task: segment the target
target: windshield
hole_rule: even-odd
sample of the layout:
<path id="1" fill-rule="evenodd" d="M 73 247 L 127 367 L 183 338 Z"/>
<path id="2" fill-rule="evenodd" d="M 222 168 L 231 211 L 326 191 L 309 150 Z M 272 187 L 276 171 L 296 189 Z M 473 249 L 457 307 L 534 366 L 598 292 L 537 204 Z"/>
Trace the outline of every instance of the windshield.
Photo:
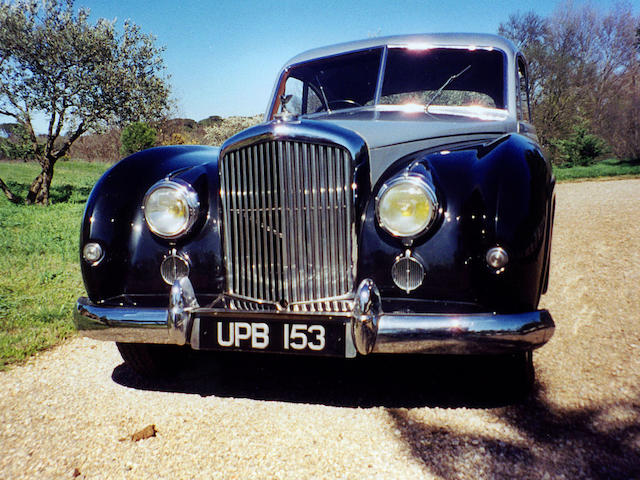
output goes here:
<path id="1" fill-rule="evenodd" d="M 504 93 L 503 53 L 495 50 L 477 50 L 442 48 L 424 50 L 397 49 L 389 49 L 384 78 L 379 104 L 400 105 L 407 104 L 461 106 L 479 106 L 503 109 L 505 104 Z M 438 94 L 439 89 L 446 84 L 445 88 Z"/>
<path id="2" fill-rule="evenodd" d="M 275 100 L 273 113 L 286 112 L 296 115 L 306 115 L 362 107 L 384 106 L 419 107 L 432 113 L 465 114 L 466 110 L 476 113 L 478 109 L 506 109 L 505 86 L 505 55 L 497 49 L 465 48 L 444 48 L 412 49 L 404 47 L 388 47 L 382 84 L 377 85 L 383 54 L 383 48 L 354 52 L 312 61 L 292 66 L 284 74 Z"/>

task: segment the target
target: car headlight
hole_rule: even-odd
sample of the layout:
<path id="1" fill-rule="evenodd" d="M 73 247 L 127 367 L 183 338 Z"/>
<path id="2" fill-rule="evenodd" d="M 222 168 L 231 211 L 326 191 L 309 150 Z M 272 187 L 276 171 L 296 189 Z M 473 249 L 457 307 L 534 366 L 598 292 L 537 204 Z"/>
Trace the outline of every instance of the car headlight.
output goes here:
<path id="1" fill-rule="evenodd" d="M 161 180 L 149 189 L 144 200 L 144 211 L 145 219 L 150 230 L 157 235 L 166 238 L 175 238 L 187 232 L 194 223 L 198 215 L 199 201 L 195 191 L 188 183 L 171 180 Z"/>
<path id="2" fill-rule="evenodd" d="M 413 238 L 426 231 L 436 218 L 437 208 L 437 200 L 433 190 L 421 177 L 406 175 L 394 179 L 383 186 L 377 198 L 376 211 L 379 223 L 383 228 L 393 235 L 399 237 Z"/>

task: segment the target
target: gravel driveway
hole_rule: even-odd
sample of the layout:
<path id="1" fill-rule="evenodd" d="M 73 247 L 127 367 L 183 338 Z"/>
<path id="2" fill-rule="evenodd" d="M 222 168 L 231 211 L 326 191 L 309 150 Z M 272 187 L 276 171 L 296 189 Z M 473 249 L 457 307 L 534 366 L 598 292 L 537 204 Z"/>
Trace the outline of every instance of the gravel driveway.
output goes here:
<path id="1" fill-rule="evenodd" d="M 0 478 L 271 478 L 401 478 L 581 478 L 618 479 L 640 478 L 640 179 L 562 184 L 558 186 L 550 290 L 541 303 L 553 313 L 557 326 L 554 338 L 533 356 L 538 377 L 534 392 L 521 403 L 509 395 L 508 380 L 495 365 L 475 359 L 427 357 L 367 358 L 355 361 L 258 356 L 228 356 L 196 355 L 188 372 L 173 383 L 143 382 L 123 365 L 114 344 L 76 338 L 0 375 Z M 157 436 L 133 442 L 130 435 L 153 423 Z"/>

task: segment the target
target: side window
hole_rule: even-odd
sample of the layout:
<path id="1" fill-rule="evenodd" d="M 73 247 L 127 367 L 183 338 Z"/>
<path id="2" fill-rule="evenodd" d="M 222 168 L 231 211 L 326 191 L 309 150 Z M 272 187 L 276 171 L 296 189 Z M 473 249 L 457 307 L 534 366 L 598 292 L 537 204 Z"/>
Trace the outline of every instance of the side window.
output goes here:
<path id="1" fill-rule="evenodd" d="M 293 77 L 289 77 L 286 81 L 284 94 L 283 95 L 285 98 L 290 96 L 290 97 L 283 106 L 283 100 L 280 100 L 280 109 L 281 113 L 285 109 L 290 113 L 296 115 L 302 114 L 303 98 L 303 88 L 304 86 L 302 81 Z"/>
<path id="2" fill-rule="evenodd" d="M 308 91 L 306 110 L 305 114 L 306 113 L 311 114 L 320 111 L 326 110 L 324 103 L 313 89 L 309 88 Z"/>
<path id="3" fill-rule="evenodd" d="M 314 113 L 319 111 L 326 110 L 324 103 L 318 95 L 317 92 L 306 83 L 294 77 L 289 77 L 286 81 L 285 85 L 284 98 L 290 97 L 284 106 L 288 112 L 295 115 L 308 114 Z M 283 112 L 283 102 L 280 98 L 280 112 Z"/>
<path id="4" fill-rule="evenodd" d="M 526 67 L 523 59 L 519 56 L 517 63 L 517 96 L 518 94 L 517 103 L 517 110 L 518 120 L 523 120 L 527 122 L 531 122 L 529 104 L 528 85 L 528 81 Z"/>

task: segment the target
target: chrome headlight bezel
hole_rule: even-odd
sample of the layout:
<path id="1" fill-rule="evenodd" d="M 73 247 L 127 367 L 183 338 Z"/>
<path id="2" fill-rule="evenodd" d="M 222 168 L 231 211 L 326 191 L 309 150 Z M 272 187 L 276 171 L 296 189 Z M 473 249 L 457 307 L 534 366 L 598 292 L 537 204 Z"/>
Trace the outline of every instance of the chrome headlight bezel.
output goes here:
<path id="1" fill-rule="evenodd" d="M 421 176 L 409 174 L 404 174 L 393 178 L 382 185 L 375 199 L 376 204 L 375 206 L 376 216 L 379 226 L 392 235 L 392 236 L 408 240 L 412 240 L 422 235 L 429 230 L 434 223 L 437 217 L 439 209 L 439 204 L 433 187 Z M 401 232 L 396 229 L 386 220 L 382 217 L 380 206 L 386 195 L 395 188 L 402 185 L 408 185 L 419 188 L 425 196 L 430 205 L 430 214 L 426 221 L 420 224 L 420 226 L 410 233 Z"/>
<path id="2" fill-rule="evenodd" d="M 195 189 L 188 183 L 179 179 L 163 179 L 154 184 L 146 193 L 143 202 L 143 208 L 145 221 L 150 231 L 161 238 L 170 239 L 175 239 L 187 233 L 193 226 L 198 218 L 200 203 Z M 155 225 L 153 220 L 150 216 L 148 205 L 153 195 L 164 189 L 167 189 L 180 198 L 184 203 L 186 215 L 183 221 L 174 229 L 170 231 L 161 229 L 157 223 Z"/>

